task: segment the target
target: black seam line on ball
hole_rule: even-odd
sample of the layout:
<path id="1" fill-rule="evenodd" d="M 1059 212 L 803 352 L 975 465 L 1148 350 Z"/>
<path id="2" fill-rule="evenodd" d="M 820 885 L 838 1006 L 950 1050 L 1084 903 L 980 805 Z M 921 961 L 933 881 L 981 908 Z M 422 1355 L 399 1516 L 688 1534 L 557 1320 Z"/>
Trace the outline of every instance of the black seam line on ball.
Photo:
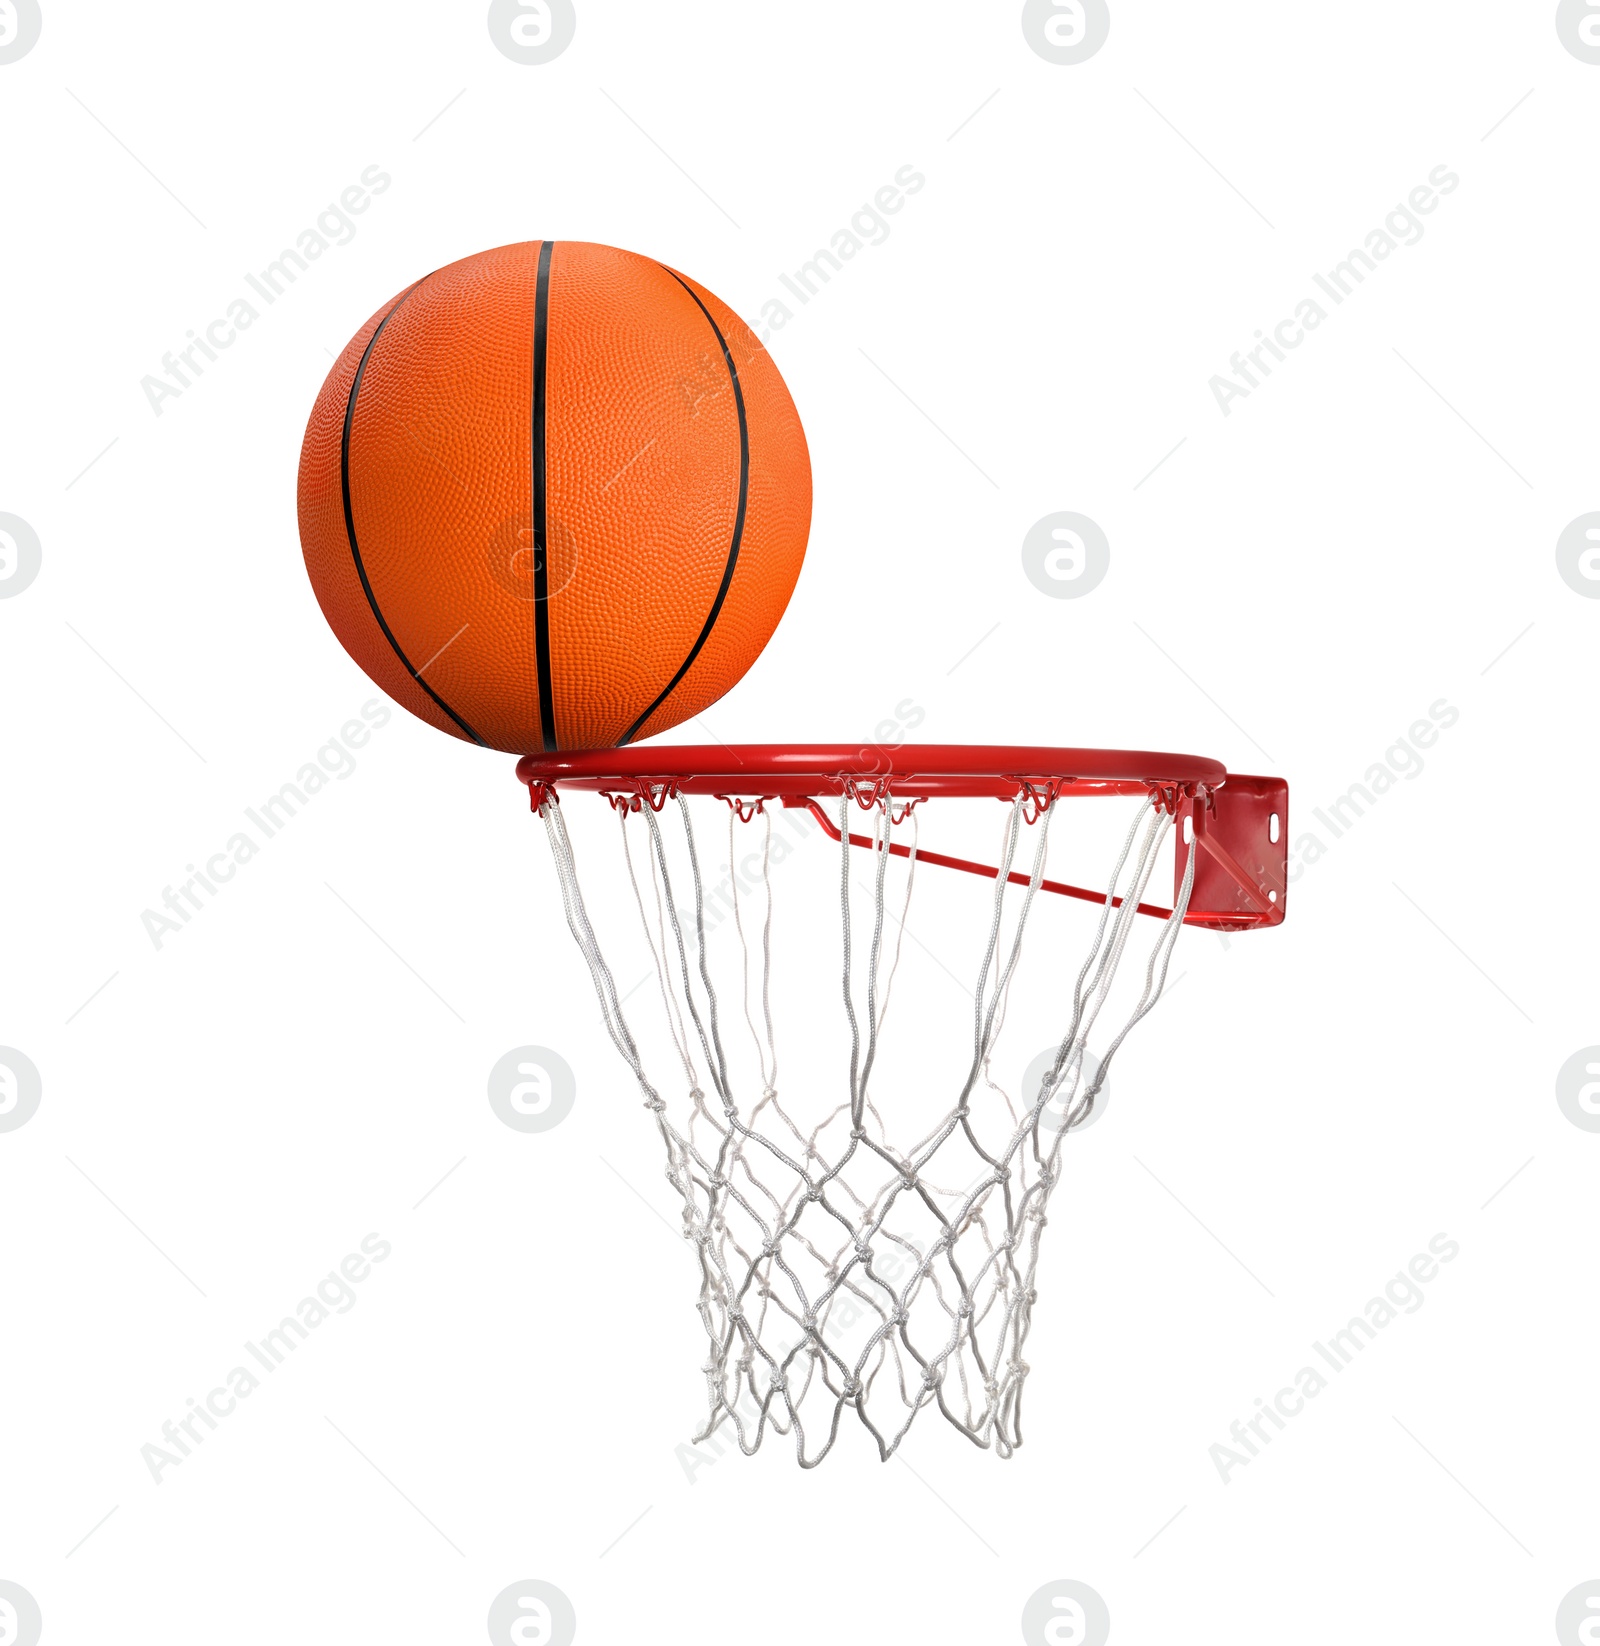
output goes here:
<path id="1" fill-rule="evenodd" d="M 350 442 L 358 394 L 369 359 L 388 322 L 422 282 L 418 281 L 402 295 L 379 323 L 364 350 L 349 392 L 341 442 L 341 486 L 344 515 L 350 552 L 371 612 L 391 648 L 414 680 L 437 706 L 478 745 L 488 747 L 486 742 L 424 679 L 406 655 L 380 609 L 359 549 L 353 517 L 350 478 Z"/>
<path id="2" fill-rule="evenodd" d="M 559 748 L 554 726 L 553 678 L 550 641 L 547 536 L 546 401 L 549 289 L 553 241 L 545 240 L 541 245 L 537 270 L 533 340 L 531 453 L 532 457 L 532 523 L 534 554 L 533 571 L 536 655 L 540 719 L 544 751 L 553 753 Z"/>
<path id="3" fill-rule="evenodd" d="M 669 683 L 619 740 L 619 746 L 629 743 L 680 683 L 707 642 L 727 596 L 739 557 L 747 510 L 749 483 L 749 435 L 745 404 L 738 374 L 730 349 L 713 316 L 692 288 L 674 270 L 666 269 L 690 296 L 703 313 L 717 340 L 731 380 L 737 410 L 740 444 L 740 464 L 738 501 L 731 541 L 719 588 L 699 636 Z"/>

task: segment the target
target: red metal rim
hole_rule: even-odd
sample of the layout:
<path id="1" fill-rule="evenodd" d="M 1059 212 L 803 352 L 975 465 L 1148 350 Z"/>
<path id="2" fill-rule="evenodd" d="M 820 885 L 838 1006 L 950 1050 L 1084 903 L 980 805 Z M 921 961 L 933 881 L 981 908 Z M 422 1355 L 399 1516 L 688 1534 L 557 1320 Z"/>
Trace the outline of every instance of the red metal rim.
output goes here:
<path id="1" fill-rule="evenodd" d="M 1228 773 L 1220 762 L 1190 755 L 1144 751 L 1018 746 L 909 744 L 890 749 L 872 745 L 681 745 L 640 746 L 523 756 L 516 773 L 522 783 L 595 791 L 669 785 L 682 794 L 808 797 L 886 786 L 899 798 L 944 796 L 1014 798 L 1023 786 L 1051 786 L 1056 794 L 1131 794 L 1162 788 L 1218 790 Z"/>
<path id="2" fill-rule="evenodd" d="M 1192 858 L 1195 872 L 1185 923 L 1226 931 L 1278 925 L 1284 919 L 1288 868 L 1288 785 L 1281 779 L 1228 773 L 1222 763 L 1194 756 L 1144 751 L 965 745 L 724 745 L 648 746 L 523 756 L 516 769 L 538 811 L 563 788 L 603 792 L 619 807 L 659 809 L 673 793 L 720 796 L 748 822 L 764 799 L 810 809 L 835 841 L 844 836 L 816 801 L 848 792 L 862 807 L 942 796 L 1025 799 L 1030 824 L 1056 798 L 1069 795 L 1145 794 L 1181 821 L 1184 841 L 1193 840 L 1195 851 L 1174 853 L 1175 897 Z M 919 848 L 918 859 L 991 878 L 1002 873 L 998 868 Z M 1098 904 L 1106 899 L 1102 892 L 1045 879 L 1041 889 Z M 1171 910 L 1141 902 L 1139 913 L 1169 919 Z M 872 847 L 875 839 L 850 832 L 850 846 Z M 894 841 L 888 851 L 904 857 L 912 848 Z M 1029 877 L 1011 871 L 1008 881 L 1027 885 Z"/>

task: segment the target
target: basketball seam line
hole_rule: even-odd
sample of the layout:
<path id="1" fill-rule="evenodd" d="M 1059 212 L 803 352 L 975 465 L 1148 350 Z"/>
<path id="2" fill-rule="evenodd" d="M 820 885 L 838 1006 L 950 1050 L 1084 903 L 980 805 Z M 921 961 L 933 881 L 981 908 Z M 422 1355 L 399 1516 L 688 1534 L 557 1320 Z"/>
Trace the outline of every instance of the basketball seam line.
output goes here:
<path id="1" fill-rule="evenodd" d="M 380 609 L 359 549 L 353 518 L 349 468 L 350 444 L 357 397 L 369 358 L 388 322 L 423 281 L 419 281 L 405 291 L 378 323 L 362 354 L 348 396 L 341 441 L 340 474 L 343 509 L 350 552 L 369 607 L 385 639 L 413 679 L 437 706 L 476 743 L 484 747 L 490 746 L 459 713 L 453 710 L 423 678 L 404 652 Z"/>
<path id="2" fill-rule="evenodd" d="M 548 354 L 548 317 L 551 264 L 554 241 L 542 241 L 537 268 L 533 340 L 531 456 L 532 472 L 533 574 L 535 614 L 535 646 L 542 742 L 545 752 L 555 752 L 559 745 L 555 734 L 553 681 L 548 603 L 546 389 Z"/>
<path id="3" fill-rule="evenodd" d="M 704 315 L 717 340 L 730 376 L 736 403 L 740 441 L 740 470 L 738 503 L 730 547 L 719 587 L 703 627 L 687 656 L 668 684 L 619 740 L 619 747 L 628 744 L 681 682 L 707 642 L 728 594 L 739 557 L 747 510 L 749 482 L 749 438 L 747 417 L 739 376 L 729 347 L 711 312 L 682 277 L 664 265 L 658 265 L 681 285 Z"/>

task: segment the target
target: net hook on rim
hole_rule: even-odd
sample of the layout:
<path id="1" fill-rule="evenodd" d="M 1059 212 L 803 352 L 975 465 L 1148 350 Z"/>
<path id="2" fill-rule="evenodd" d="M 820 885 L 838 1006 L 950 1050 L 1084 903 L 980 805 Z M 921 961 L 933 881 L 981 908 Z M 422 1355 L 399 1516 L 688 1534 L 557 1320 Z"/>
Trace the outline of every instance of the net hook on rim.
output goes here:
<path id="1" fill-rule="evenodd" d="M 840 775 L 841 791 L 854 800 L 863 811 L 871 811 L 882 803 L 889 795 L 890 779 L 888 775 L 862 777 L 848 772 Z"/>
<path id="2" fill-rule="evenodd" d="M 640 778 L 636 780 L 630 793 L 603 788 L 599 791 L 616 811 L 636 814 L 647 804 L 653 812 L 659 813 L 668 801 L 679 793 L 676 781 Z"/>
<path id="3" fill-rule="evenodd" d="M 772 795 L 765 795 L 746 798 L 727 794 L 719 794 L 714 797 L 723 800 L 735 814 L 740 822 L 749 823 L 758 815 L 763 814 L 767 803 L 779 797 Z"/>
<path id="4" fill-rule="evenodd" d="M 1199 795 L 1208 795 L 1212 792 L 1201 785 L 1181 783 L 1164 784 L 1152 783 L 1150 787 L 1151 804 L 1158 810 L 1175 817 L 1183 801 L 1195 799 Z"/>
<path id="5" fill-rule="evenodd" d="M 1070 778 L 1032 778 L 1019 776 L 1014 779 L 1018 786 L 1017 798 L 1024 802 L 1023 816 L 1025 823 L 1031 826 L 1054 804 L 1064 785 L 1075 781 Z"/>

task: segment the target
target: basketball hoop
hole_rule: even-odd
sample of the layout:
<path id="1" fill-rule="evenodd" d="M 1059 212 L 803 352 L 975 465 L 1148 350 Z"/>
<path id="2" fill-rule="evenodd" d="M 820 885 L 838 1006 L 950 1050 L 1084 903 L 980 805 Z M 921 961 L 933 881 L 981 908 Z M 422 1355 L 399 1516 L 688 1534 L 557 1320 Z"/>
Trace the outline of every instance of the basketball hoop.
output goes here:
<path id="1" fill-rule="evenodd" d="M 528 755 L 516 767 L 547 830 L 568 924 L 590 971 L 609 1036 L 631 1069 L 666 1147 L 668 1180 L 682 1200 L 683 1235 L 697 1248 L 708 1411 L 698 1441 L 727 1425 L 750 1455 L 770 1428 L 792 1438 L 802 1467 L 820 1463 L 853 1413 L 888 1459 L 929 1404 L 974 1443 L 1008 1457 L 1021 1440 L 1021 1401 L 1041 1239 L 1065 1139 L 1089 1117 L 1120 1044 L 1159 999 L 1182 925 L 1236 931 L 1281 923 L 1286 899 L 1287 784 L 1228 772 L 1217 762 L 1174 754 L 1023 747 L 678 746 Z M 803 811 L 837 846 L 847 1070 L 834 1087 L 780 1084 L 773 1010 L 773 813 Z M 971 1039 L 936 1103 L 923 1083 L 897 1087 L 878 1062 L 917 867 L 926 863 L 994 880 L 975 930 L 987 930 L 974 981 Z M 591 791 L 608 799 L 620 824 L 624 874 L 658 985 L 651 1028 L 678 1068 L 671 1078 L 646 1071 L 641 1029 L 629 1023 L 582 892 L 559 795 Z M 1036 1090 L 1009 1096 L 991 1067 L 1040 891 L 1099 906 L 1079 969 L 1061 971 L 1054 1060 Z M 737 868 L 731 876 L 733 948 L 714 946 L 692 800 L 727 808 L 731 864 L 736 830 L 756 830 L 762 892 L 759 952 L 753 957 Z M 1097 891 L 1044 876 L 1052 823 L 1067 798 L 1121 797 L 1131 815 L 1107 883 Z M 957 797 L 1005 802 L 997 864 L 920 848 L 922 809 Z M 713 975 L 727 954 L 743 966 L 744 1016 L 755 1055 L 731 1056 Z M 1141 916 L 1157 923 L 1139 983 L 1108 1020 L 1115 1032 L 1095 1033 Z M 852 847 L 870 854 L 869 939 L 861 967 L 852 908 Z M 1171 907 L 1145 900 L 1167 840 L 1174 841 Z M 904 900 L 887 896 L 891 860 L 905 862 Z M 903 1147 L 890 1140 L 889 1120 L 913 1127 Z M 759 977 L 759 1010 L 750 1004 L 752 961 Z"/>

